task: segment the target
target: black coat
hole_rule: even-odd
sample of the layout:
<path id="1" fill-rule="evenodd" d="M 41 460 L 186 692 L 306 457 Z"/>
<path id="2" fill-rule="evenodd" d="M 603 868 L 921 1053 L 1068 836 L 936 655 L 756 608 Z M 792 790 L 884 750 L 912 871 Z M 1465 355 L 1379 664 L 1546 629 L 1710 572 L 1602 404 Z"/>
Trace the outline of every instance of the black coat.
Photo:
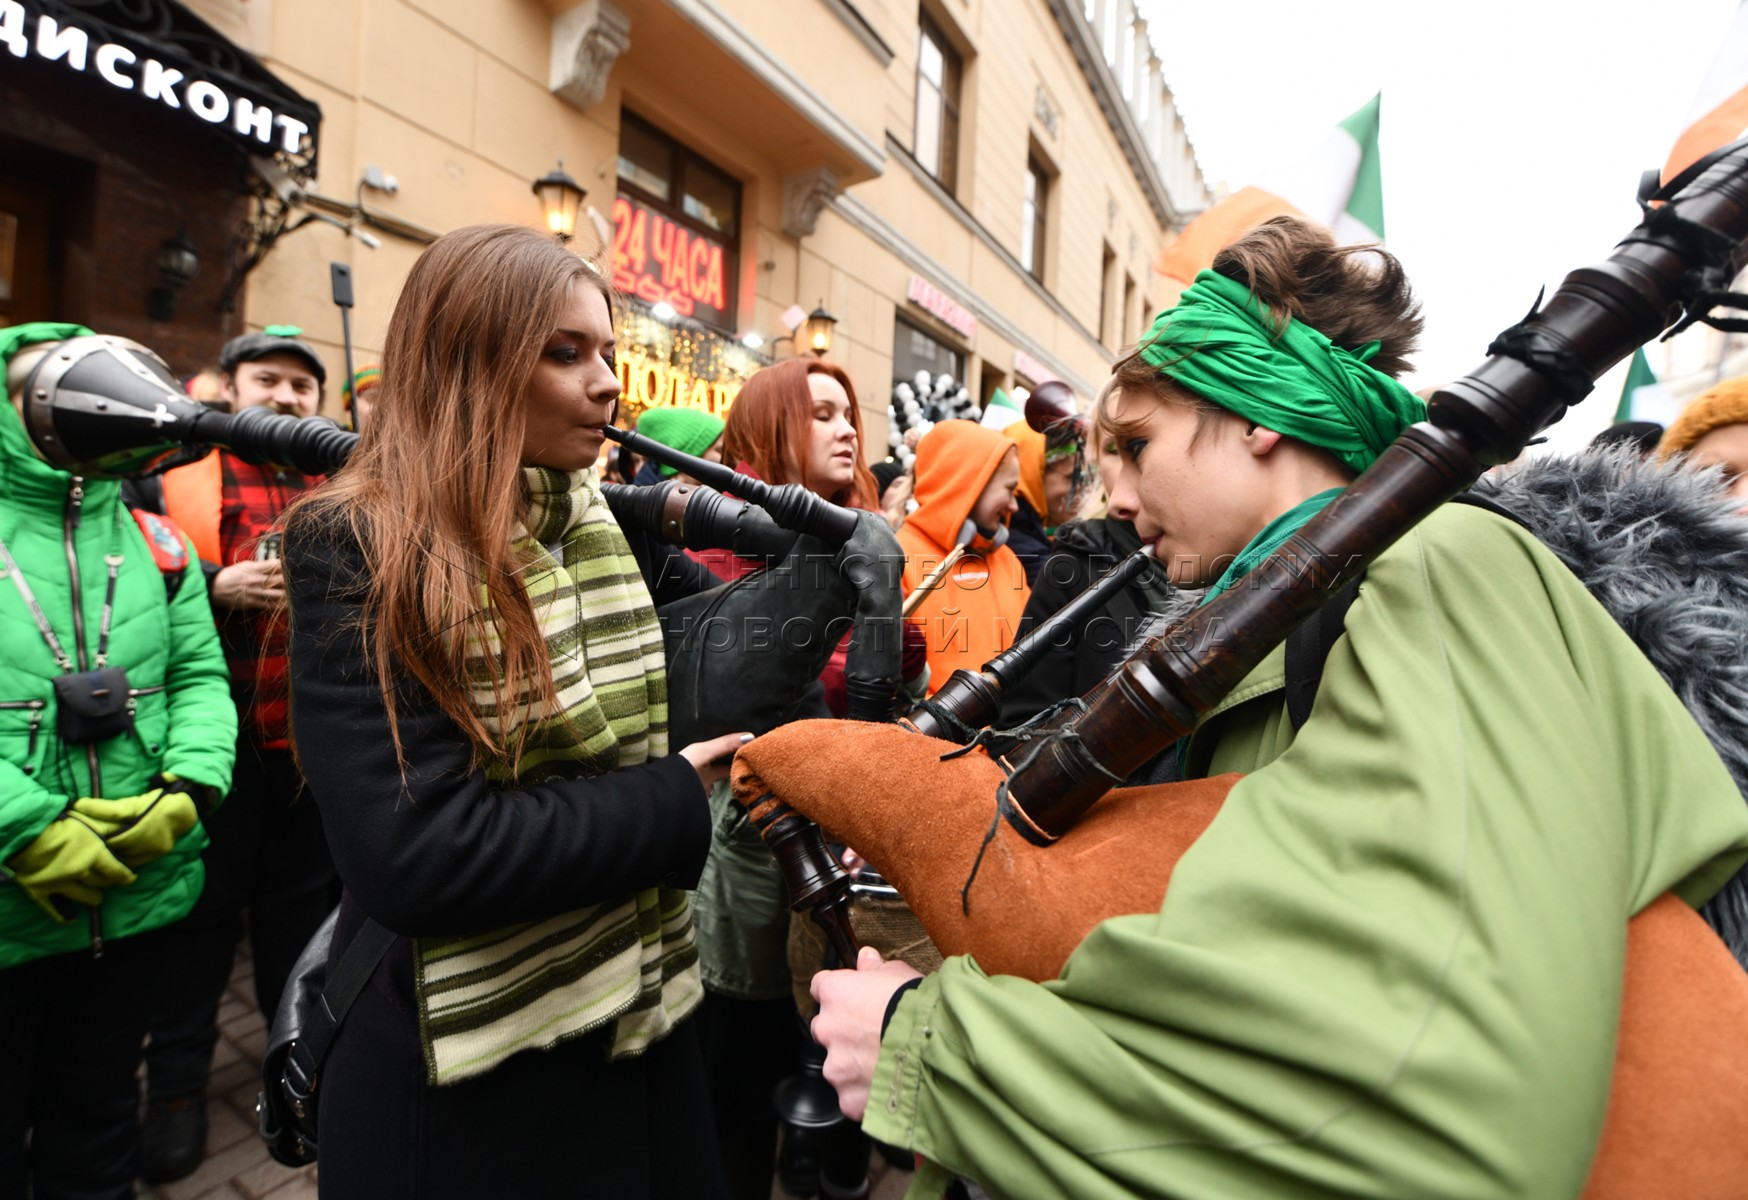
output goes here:
<path id="1" fill-rule="evenodd" d="M 1017 498 L 1018 510 L 1009 521 L 1007 546 L 1020 560 L 1025 572 L 1029 586 L 1034 585 L 1039 571 L 1052 551 L 1051 540 L 1039 515 L 1024 498 Z"/>
<path id="2" fill-rule="evenodd" d="M 1171 590 L 1157 565 L 1130 584 L 1080 624 L 1061 633 L 1039 662 L 1005 694 L 998 724 L 1006 729 L 1020 724 L 1056 702 L 1084 694 L 1114 669 L 1152 615 L 1163 610 Z M 1130 523 L 1100 519 L 1067 523 L 1057 530 L 1054 551 L 1037 572 L 1019 630 L 1020 637 L 1064 606 L 1141 545 Z"/>
<path id="3" fill-rule="evenodd" d="M 496 787 L 472 764 L 466 739 L 423 688 L 403 682 L 395 699 L 406 768 L 404 784 L 393 752 L 383 698 L 359 622 L 368 567 L 351 535 L 306 526 L 285 540 L 284 559 L 292 623 L 290 653 L 292 717 L 300 758 L 345 888 L 329 971 L 367 916 L 405 936 L 443 936 L 490 930 L 616 899 L 653 885 L 695 887 L 712 841 L 708 799 L 689 762 L 676 755 L 590 779 L 560 779 L 520 788 Z M 515 1055 L 489 1072 L 440 1088 L 427 1083 L 419 1033 L 412 943 L 398 938 L 346 1016 L 324 1067 L 320 1128 L 324 1197 L 346 1200 L 417 1196 L 422 1200 L 460 1200 L 486 1194 L 559 1195 L 576 1191 L 579 1162 L 601 1194 L 726 1197 L 717 1164 L 701 1056 L 689 1022 L 633 1060 L 607 1062 L 611 1025 L 542 1051 Z M 653 592 L 670 597 L 715 581 L 702 567 L 627 531 Z"/>
<path id="4" fill-rule="evenodd" d="M 404 682 L 397 692 L 397 715 L 406 768 L 404 786 L 394 752 L 383 696 L 358 623 L 367 573 L 361 549 L 349 535 L 305 530 L 284 544 L 285 567 L 292 624 L 290 641 L 291 711 L 300 760 L 351 903 L 394 932 L 416 936 L 460 935 L 541 919 L 660 884 L 687 889 L 697 882 L 711 841 L 707 796 L 688 761 L 676 755 L 590 779 L 555 780 L 521 788 L 497 788 L 473 765 L 465 736 L 422 687 Z M 680 580 L 662 590 L 681 591 Z"/>

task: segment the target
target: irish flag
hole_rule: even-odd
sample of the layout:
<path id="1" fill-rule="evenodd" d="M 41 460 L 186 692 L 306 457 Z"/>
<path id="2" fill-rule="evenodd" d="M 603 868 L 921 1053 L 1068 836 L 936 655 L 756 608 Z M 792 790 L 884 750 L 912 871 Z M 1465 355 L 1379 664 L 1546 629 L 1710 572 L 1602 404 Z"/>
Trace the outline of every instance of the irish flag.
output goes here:
<path id="1" fill-rule="evenodd" d="M 1340 243 L 1383 242 L 1385 234 L 1379 151 L 1380 93 L 1332 129 L 1311 153 L 1273 179 L 1266 178 L 1231 195 L 1202 214 L 1163 253 L 1155 269 L 1187 286 L 1197 272 L 1210 266 L 1218 251 L 1272 216 L 1288 214 L 1310 218 L 1332 229 Z"/>
<path id="2" fill-rule="evenodd" d="M 1646 357 L 1642 347 L 1634 353 L 1614 417 L 1615 422 L 1632 421 L 1652 421 L 1665 425 L 1671 423 L 1680 413 L 1682 406 L 1668 386 L 1659 382 Z"/>
<path id="3" fill-rule="evenodd" d="M 982 415 L 980 423 L 984 426 L 998 431 L 1024 418 L 1023 406 L 1018 403 L 1004 390 L 998 387 L 993 392 L 988 405 Z"/>
<path id="4" fill-rule="evenodd" d="M 1662 178 L 1667 181 L 1707 154 L 1748 134 L 1748 4 L 1739 7 L 1719 49 L 1699 87 L 1689 113 L 1684 131 L 1677 140 L 1663 168 Z"/>

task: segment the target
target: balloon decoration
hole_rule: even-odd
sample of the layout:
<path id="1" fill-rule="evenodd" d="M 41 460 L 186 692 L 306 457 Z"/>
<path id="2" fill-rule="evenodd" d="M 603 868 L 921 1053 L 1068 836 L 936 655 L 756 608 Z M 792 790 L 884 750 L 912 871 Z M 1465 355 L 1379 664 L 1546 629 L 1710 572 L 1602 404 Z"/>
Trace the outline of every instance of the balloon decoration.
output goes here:
<path id="1" fill-rule="evenodd" d="M 936 424 L 951 419 L 979 420 L 983 413 L 965 385 L 946 373 L 933 375 L 920 369 L 910 381 L 899 380 L 893 387 L 889 409 L 889 457 L 909 469 L 913 468 L 916 443 Z"/>

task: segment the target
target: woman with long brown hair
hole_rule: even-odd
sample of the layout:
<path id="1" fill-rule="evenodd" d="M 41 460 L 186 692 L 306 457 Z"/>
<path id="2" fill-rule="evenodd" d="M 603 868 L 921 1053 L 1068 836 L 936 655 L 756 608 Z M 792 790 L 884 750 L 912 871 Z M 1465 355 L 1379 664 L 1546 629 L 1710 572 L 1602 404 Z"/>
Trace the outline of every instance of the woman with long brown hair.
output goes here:
<path id="1" fill-rule="evenodd" d="M 722 776 L 739 734 L 667 752 L 662 639 L 638 564 L 591 475 L 618 395 L 609 289 L 595 271 L 548 238 L 516 226 L 476 226 L 440 237 L 413 266 L 389 326 L 376 410 L 347 469 L 287 515 L 284 555 L 291 613 L 292 708 L 296 745 L 346 888 L 334 941 L 335 959 L 368 920 L 399 935 L 343 1023 L 323 1072 L 320 1126 L 323 1195 L 343 1197 L 522 1195 L 721 1195 L 691 1013 L 702 996 L 685 889 L 697 880 L 710 840 L 706 789 Z"/>

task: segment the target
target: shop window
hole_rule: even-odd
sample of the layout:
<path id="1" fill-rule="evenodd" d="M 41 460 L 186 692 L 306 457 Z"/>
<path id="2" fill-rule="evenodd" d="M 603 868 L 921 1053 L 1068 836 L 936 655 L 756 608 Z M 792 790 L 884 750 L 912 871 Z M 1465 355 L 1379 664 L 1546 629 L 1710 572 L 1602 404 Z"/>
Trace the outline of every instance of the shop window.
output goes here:
<path id="1" fill-rule="evenodd" d="M 656 200 L 667 201 L 671 199 L 671 186 L 675 171 L 673 142 L 647 125 L 628 116 L 621 125 L 618 171 L 620 184 L 634 186 Z"/>
<path id="2" fill-rule="evenodd" d="M 82 320 L 61 306 L 57 272 L 52 265 L 59 258 L 57 215 L 70 207 L 67 195 L 36 180 L 0 174 L 0 327 L 36 320 Z"/>
<path id="3" fill-rule="evenodd" d="M 913 148 L 914 158 L 951 193 L 956 185 L 960 88 L 963 66 L 960 56 L 947 39 L 941 27 L 924 11 L 919 17 L 919 45 L 916 90 L 916 115 Z"/>
<path id="4" fill-rule="evenodd" d="M 619 194 L 614 205 L 613 285 L 652 304 L 666 301 L 680 314 L 728 331 L 734 329 L 741 185 L 734 177 L 647 122 L 628 112 L 622 114 L 619 156 Z"/>
<path id="5" fill-rule="evenodd" d="M 1029 155 L 1024 188 L 1020 260 L 1025 270 L 1042 284 L 1044 278 L 1045 242 L 1050 184 L 1050 177 L 1034 156 Z"/>
<path id="6" fill-rule="evenodd" d="M 1119 319 L 1119 331 L 1118 340 L 1120 344 L 1125 341 L 1124 335 L 1134 317 L 1135 307 L 1136 285 L 1133 277 L 1125 274 L 1123 298 L 1123 306 Z"/>
<path id="7" fill-rule="evenodd" d="M 992 369 L 986 361 L 982 368 L 979 389 L 979 404 L 987 412 L 996 392 L 1009 390 L 1006 376 L 1002 372 Z"/>
<path id="8" fill-rule="evenodd" d="M 958 381 L 964 380 L 965 356 L 963 352 L 902 318 L 896 318 L 895 323 L 894 350 L 894 376 L 896 380 L 912 381 L 917 371 L 925 371 L 932 377 L 945 374 Z"/>
<path id="9" fill-rule="evenodd" d="M 1098 335 L 1100 341 L 1109 345 L 1112 339 L 1112 329 L 1109 319 L 1109 308 L 1115 285 L 1116 255 L 1113 249 L 1107 243 L 1103 248 L 1103 255 L 1100 280 L 1099 302 Z"/>

